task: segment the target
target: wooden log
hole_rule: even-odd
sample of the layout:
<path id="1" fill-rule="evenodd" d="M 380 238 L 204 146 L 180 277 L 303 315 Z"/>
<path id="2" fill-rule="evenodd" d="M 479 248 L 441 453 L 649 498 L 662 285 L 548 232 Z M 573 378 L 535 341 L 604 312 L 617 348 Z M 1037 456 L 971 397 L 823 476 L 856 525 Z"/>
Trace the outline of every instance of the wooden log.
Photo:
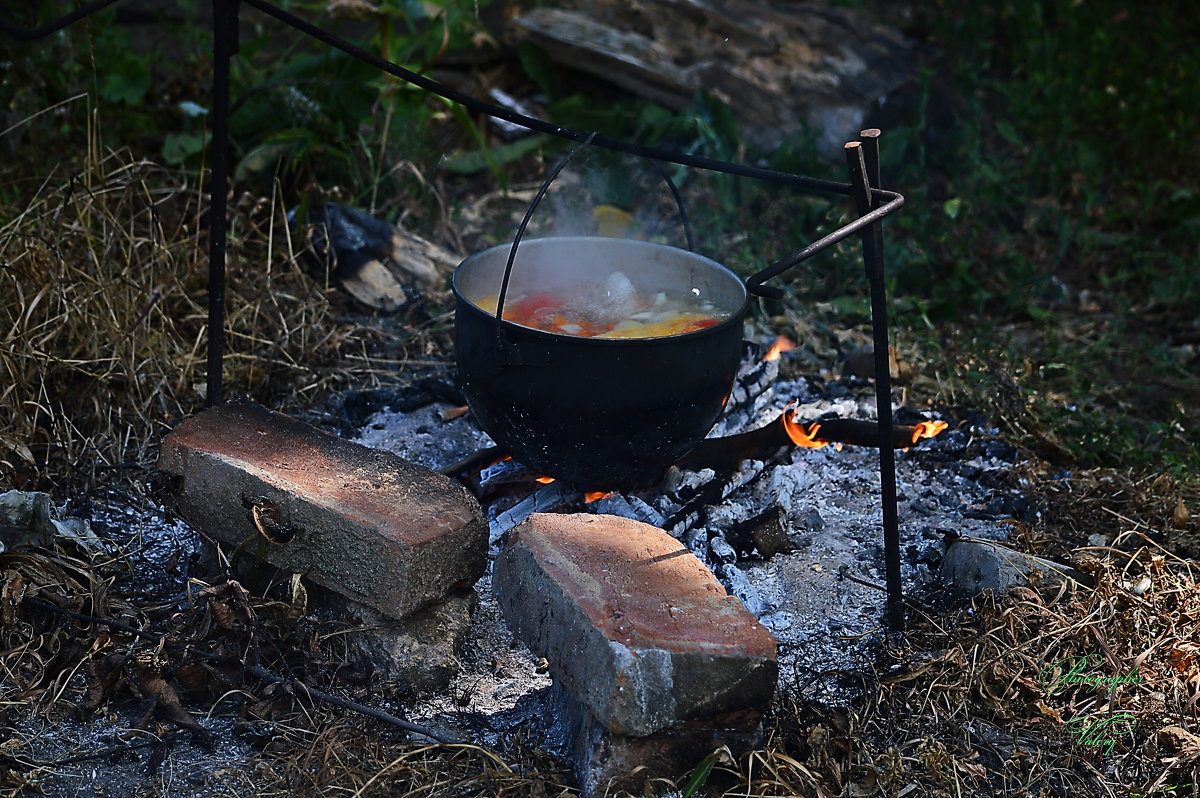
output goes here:
<path id="1" fill-rule="evenodd" d="M 745 459 L 767 459 L 773 456 L 782 448 L 795 445 L 785 425 L 786 411 L 774 421 L 756 430 L 702 441 L 677 463 L 678 467 L 693 470 L 707 467 L 716 470 L 735 469 Z M 878 447 L 880 443 L 878 422 L 858 419 L 825 418 L 797 424 L 810 434 L 815 445 L 842 444 Z M 929 434 L 919 435 L 920 425 L 895 425 L 893 429 L 892 448 L 907 448 Z"/>

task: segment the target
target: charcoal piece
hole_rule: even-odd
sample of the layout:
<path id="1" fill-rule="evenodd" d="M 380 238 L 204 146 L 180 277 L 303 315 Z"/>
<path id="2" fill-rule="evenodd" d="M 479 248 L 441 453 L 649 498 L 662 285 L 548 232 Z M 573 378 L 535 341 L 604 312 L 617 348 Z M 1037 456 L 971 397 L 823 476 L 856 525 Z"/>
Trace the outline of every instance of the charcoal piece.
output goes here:
<path id="1" fill-rule="evenodd" d="M 795 549 L 787 534 L 786 522 L 786 514 L 781 507 L 775 506 L 763 513 L 744 522 L 744 528 L 748 528 L 750 536 L 763 559 L 769 559 L 776 555 L 790 552 Z"/>
<path id="2" fill-rule="evenodd" d="M 712 559 L 710 550 L 708 545 L 709 535 L 707 530 L 701 528 L 688 531 L 684 537 L 684 542 L 690 551 L 708 567 L 712 567 Z"/>
<path id="3" fill-rule="evenodd" d="M 811 509 L 804 517 L 804 524 L 807 530 L 811 532 L 821 532 L 825 527 L 826 523 L 822 515 L 815 509 Z"/>
<path id="4" fill-rule="evenodd" d="M 738 553 L 729 542 L 719 535 L 714 534 L 709 539 L 708 544 L 711 551 L 716 560 L 724 564 L 735 563 L 738 557 Z"/>
<path id="5" fill-rule="evenodd" d="M 796 548 L 788 537 L 785 521 L 786 513 L 780 506 L 776 505 L 763 512 L 736 522 L 725 532 L 725 538 L 744 556 L 749 556 L 755 552 L 763 559 L 769 559 L 777 554 L 790 552 Z"/>
<path id="6" fill-rule="evenodd" d="M 385 261 L 392 256 L 394 230 L 391 224 L 354 208 L 332 204 L 320 204 L 309 209 L 305 221 L 313 225 L 313 245 L 317 255 L 323 259 L 332 254 L 338 267 L 339 277 L 342 272 L 353 273 L 353 262 L 367 257 Z"/>
<path id="7" fill-rule="evenodd" d="M 533 481 L 538 475 L 525 466 L 511 459 L 506 459 L 492 464 L 482 469 L 479 475 L 479 488 L 485 488 L 494 487 L 505 484 Z"/>
<path id="8" fill-rule="evenodd" d="M 716 570 L 719 579 L 729 592 L 740 600 L 748 611 L 756 616 L 760 616 L 775 609 L 750 582 L 745 573 L 735 564 L 722 564 Z"/>
<path id="9" fill-rule="evenodd" d="M 1015 461 L 1018 454 L 1018 450 L 1014 445 L 1000 441 L 986 441 L 981 444 L 980 449 L 981 453 L 986 457 L 1010 463 Z"/>
<path id="10" fill-rule="evenodd" d="M 661 528 L 665 527 L 666 519 L 659 512 L 642 500 L 635 496 L 625 496 L 618 493 L 610 496 L 606 496 L 594 502 L 596 513 L 614 515 L 643 522 Z"/>
<path id="11" fill-rule="evenodd" d="M 965 454 L 971 439 L 970 435 L 961 429 L 950 429 L 926 443 L 923 448 L 944 453 L 961 455 Z"/>
<path id="12" fill-rule="evenodd" d="M 383 410 L 404 413 L 411 412 L 438 401 L 457 406 L 467 403 L 461 391 L 449 377 L 425 377 L 409 385 L 393 389 L 372 389 L 348 392 L 343 399 L 343 411 L 349 424 L 355 429 L 362 429 L 372 415 Z"/>

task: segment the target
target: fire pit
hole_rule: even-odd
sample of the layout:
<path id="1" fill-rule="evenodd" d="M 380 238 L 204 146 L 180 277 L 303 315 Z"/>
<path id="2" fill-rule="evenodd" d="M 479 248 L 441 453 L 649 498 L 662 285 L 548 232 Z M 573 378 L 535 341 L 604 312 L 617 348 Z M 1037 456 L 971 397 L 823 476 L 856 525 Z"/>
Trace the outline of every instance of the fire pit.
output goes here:
<path id="1" fill-rule="evenodd" d="M 884 551 L 876 532 L 880 523 L 878 455 L 874 446 L 823 444 L 816 426 L 849 428 L 854 436 L 878 431 L 872 400 L 850 383 L 807 376 L 781 379 L 778 360 L 764 360 L 762 347 L 748 344 L 726 408 L 713 431 L 694 451 L 720 452 L 728 459 L 703 465 L 695 460 L 665 470 L 658 484 L 619 491 L 583 491 L 563 481 L 550 479 L 491 446 L 493 442 L 468 416 L 456 416 L 445 403 L 403 413 L 383 409 L 369 419 L 357 440 L 369 446 L 392 449 L 406 458 L 459 475 L 483 503 L 494 543 L 535 512 L 600 513 L 636 519 L 668 531 L 710 568 L 730 593 L 737 596 L 779 640 L 782 678 L 812 679 L 858 655 L 866 634 L 879 629 L 880 611 L 886 604 Z M 902 575 L 912 586 L 927 579 L 939 563 L 947 530 L 980 537 L 997 537 L 996 519 L 1010 516 L 988 475 L 1006 473 L 1013 452 L 967 444 L 971 435 L 988 436 L 983 428 L 945 429 L 945 419 L 925 418 L 902 407 L 900 430 L 943 428 L 932 439 L 898 441 L 897 456 L 904 507 Z M 810 448 L 791 443 L 782 421 L 814 433 Z M 757 443 L 753 449 L 738 448 L 748 439 Z M 725 453 L 753 451 L 743 458 Z"/>

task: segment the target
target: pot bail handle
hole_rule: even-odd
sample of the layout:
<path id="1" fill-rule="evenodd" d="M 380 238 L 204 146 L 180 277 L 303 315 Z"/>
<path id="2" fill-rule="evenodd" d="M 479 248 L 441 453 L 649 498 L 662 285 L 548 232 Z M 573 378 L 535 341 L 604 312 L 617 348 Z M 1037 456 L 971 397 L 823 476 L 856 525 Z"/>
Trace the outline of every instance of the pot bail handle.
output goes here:
<path id="1" fill-rule="evenodd" d="M 581 142 L 560 159 L 545 180 L 529 206 L 517 230 L 509 252 L 498 298 L 495 316 L 498 337 L 502 350 L 508 355 L 515 354 L 510 352 L 501 322 L 503 318 L 503 310 L 518 247 L 533 213 L 557 176 L 580 150 L 592 143 L 599 131 L 593 131 Z"/>
<path id="2" fill-rule="evenodd" d="M 495 315 L 498 341 L 506 363 L 517 364 L 522 362 L 520 355 L 516 348 L 509 343 L 502 324 L 503 310 L 518 247 L 533 214 L 554 180 L 579 151 L 593 142 L 599 132 L 593 131 L 585 139 L 563 156 L 551 171 L 534 197 L 517 229 L 507 260 L 496 307 Z M 655 167 L 658 174 L 667 185 L 677 206 L 680 221 L 689 251 L 695 251 L 693 230 L 680 192 L 675 183 L 661 163 L 656 162 Z"/>

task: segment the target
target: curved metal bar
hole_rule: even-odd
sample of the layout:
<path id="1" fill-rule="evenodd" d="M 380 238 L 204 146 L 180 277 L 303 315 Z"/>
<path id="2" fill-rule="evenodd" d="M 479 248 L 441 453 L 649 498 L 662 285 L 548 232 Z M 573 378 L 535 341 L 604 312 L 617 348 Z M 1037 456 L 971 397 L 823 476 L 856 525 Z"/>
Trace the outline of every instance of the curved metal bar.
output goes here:
<path id="1" fill-rule="evenodd" d="M 19 28 L 0 19 L 0 32 L 25 40 L 31 41 L 43 38 L 109 6 L 121 0 L 92 0 L 94 1 L 49 23 L 33 28 Z"/>
<path id="2" fill-rule="evenodd" d="M 765 281 L 779 275 L 823 250 L 852 236 L 903 206 L 905 198 L 898 193 L 884 190 L 874 190 L 874 197 L 891 197 L 890 201 L 805 247 L 748 278 L 746 282 L 748 290 L 755 295 L 767 298 L 778 299 L 784 295 L 778 287 L 762 285 Z"/>

